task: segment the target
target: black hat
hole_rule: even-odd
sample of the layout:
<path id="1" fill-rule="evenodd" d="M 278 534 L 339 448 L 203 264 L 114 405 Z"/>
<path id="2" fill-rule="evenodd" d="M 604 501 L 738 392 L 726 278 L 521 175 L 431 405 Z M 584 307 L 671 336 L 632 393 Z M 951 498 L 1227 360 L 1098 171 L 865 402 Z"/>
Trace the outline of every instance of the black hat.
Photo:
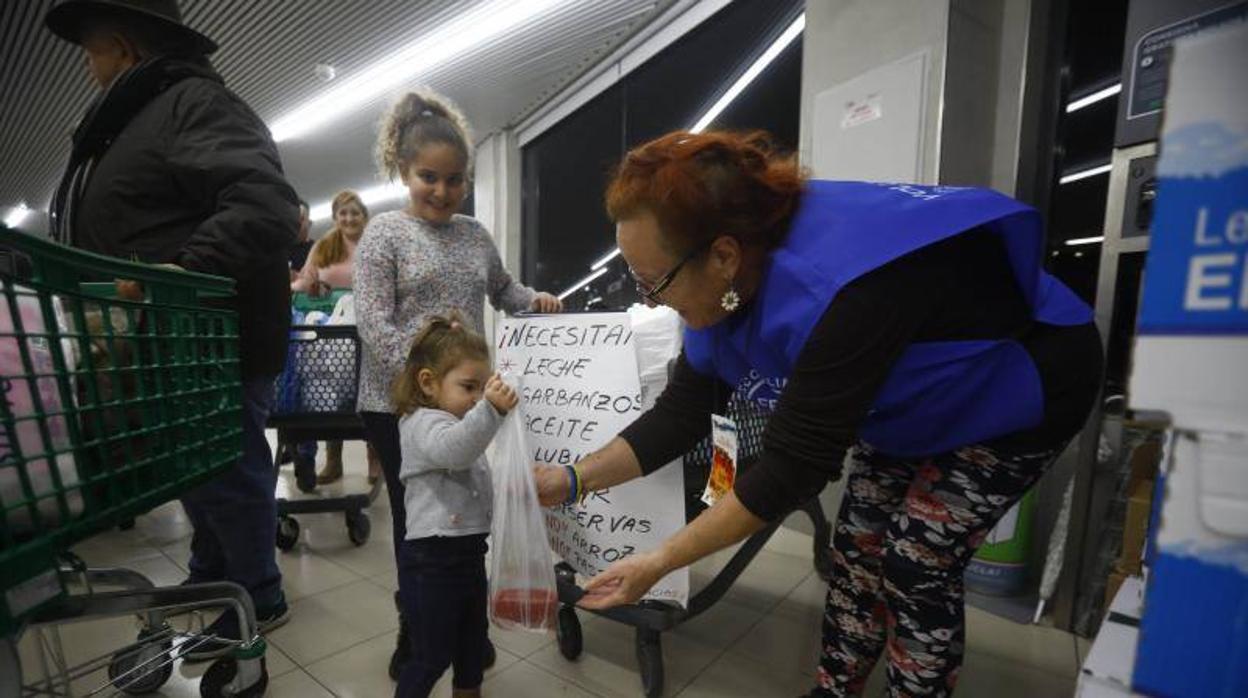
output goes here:
<path id="1" fill-rule="evenodd" d="M 59 37 L 76 44 L 81 42 L 82 23 L 85 19 L 101 15 L 110 15 L 122 18 L 129 16 L 139 16 L 154 20 L 165 26 L 172 33 L 192 43 L 196 53 L 207 55 L 217 51 L 218 45 L 212 40 L 184 24 L 177 0 L 63 0 L 47 13 L 44 24 Z"/>

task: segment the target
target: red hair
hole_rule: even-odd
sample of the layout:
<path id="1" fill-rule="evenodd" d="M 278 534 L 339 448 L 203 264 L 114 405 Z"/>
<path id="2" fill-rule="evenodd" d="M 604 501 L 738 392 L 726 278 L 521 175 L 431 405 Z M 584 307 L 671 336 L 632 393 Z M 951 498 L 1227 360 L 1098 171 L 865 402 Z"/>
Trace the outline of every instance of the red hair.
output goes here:
<path id="1" fill-rule="evenodd" d="M 678 130 L 630 150 L 616 170 L 606 192 L 606 207 L 613 222 L 649 212 L 656 218 L 668 246 L 678 253 L 723 235 L 734 237 L 743 244 L 772 249 L 782 243 L 804 186 L 804 174 L 793 155 L 778 153 L 769 134 L 762 131 L 743 133 L 721 131 L 696 134 Z"/>

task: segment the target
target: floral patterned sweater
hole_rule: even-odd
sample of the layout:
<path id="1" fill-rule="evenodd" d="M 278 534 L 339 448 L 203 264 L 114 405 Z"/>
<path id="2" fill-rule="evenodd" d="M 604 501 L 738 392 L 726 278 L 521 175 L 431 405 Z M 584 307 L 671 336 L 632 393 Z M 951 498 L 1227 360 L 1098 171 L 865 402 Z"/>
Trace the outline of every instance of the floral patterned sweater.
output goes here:
<path id="1" fill-rule="evenodd" d="M 446 224 L 433 224 L 400 210 L 380 214 L 371 219 L 355 253 L 354 292 L 357 323 L 363 351 L 357 409 L 362 412 L 393 412 L 389 389 L 400 373 L 412 342 L 429 316 L 459 312 L 476 332 L 483 333 L 483 300 L 487 297 L 494 308 L 511 314 L 529 309 L 537 292 L 514 281 L 503 266 L 491 236 L 479 220 L 457 214 Z"/>

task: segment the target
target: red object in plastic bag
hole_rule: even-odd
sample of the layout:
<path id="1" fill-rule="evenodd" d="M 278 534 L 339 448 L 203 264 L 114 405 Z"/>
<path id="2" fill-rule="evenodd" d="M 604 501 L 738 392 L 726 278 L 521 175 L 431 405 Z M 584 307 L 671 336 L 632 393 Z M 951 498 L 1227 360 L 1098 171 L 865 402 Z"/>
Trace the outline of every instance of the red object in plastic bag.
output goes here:
<path id="1" fill-rule="evenodd" d="M 496 619 L 511 621 L 519 625 L 523 625 L 531 629 L 539 629 L 533 624 L 539 619 L 545 619 L 545 628 L 554 628 L 559 604 L 557 593 L 547 588 L 531 589 L 513 589 L 496 589 L 491 600 L 491 607 Z"/>

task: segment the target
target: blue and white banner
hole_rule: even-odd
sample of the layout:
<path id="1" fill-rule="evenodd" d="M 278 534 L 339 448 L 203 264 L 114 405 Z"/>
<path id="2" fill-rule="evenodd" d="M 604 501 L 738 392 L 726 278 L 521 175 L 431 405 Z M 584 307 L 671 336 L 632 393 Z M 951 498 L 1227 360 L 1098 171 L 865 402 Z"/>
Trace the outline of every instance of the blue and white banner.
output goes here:
<path id="1" fill-rule="evenodd" d="M 1228 72 L 1218 62 L 1232 58 L 1224 52 L 1193 53 L 1192 60 L 1175 64 L 1158 167 L 1158 189 L 1149 256 L 1144 277 L 1144 291 L 1139 324 L 1139 334 L 1248 335 L 1248 109 L 1242 84 L 1230 90 L 1204 84 Z M 1231 69 L 1235 81 L 1243 74 Z"/>

